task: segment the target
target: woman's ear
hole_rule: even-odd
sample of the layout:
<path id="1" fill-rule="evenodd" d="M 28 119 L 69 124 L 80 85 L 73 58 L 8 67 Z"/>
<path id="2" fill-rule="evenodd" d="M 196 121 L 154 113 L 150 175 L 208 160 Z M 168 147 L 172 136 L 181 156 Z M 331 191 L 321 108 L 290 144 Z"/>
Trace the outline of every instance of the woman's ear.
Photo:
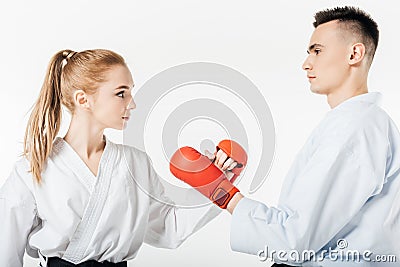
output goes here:
<path id="1" fill-rule="evenodd" d="M 88 109 L 90 108 L 90 104 L 89 101 L 88 96 L 83 90 L 79 89 L 74 92 L 74 101 L 76 106 L 81 108 L 84 109 Z"/>
<path id="2" fill-rule="evenodd" d="M 353 44 L 351 52 L 348 63 L 351 65 L 353 65 L 357 64 L 363 60 L 365 56 L 365 48 L 364 44 L 360 43 L 355 43 L 357 44 Z"/>

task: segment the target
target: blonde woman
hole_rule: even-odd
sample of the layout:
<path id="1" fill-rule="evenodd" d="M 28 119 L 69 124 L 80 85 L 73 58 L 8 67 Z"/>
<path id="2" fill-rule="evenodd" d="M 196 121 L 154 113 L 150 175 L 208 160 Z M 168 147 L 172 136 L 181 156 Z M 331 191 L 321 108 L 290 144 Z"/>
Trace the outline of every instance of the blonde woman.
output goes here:
<path id="1" fill-rule="evenodd" d="M 0 266 L 15 267 L 22 266 L 25 251 L 31 256 L 40 258 L 41 266 L 127 266 L 126 260 L 133 259 L 143 242 L 157 247 L 176 248 L 190 235 L 204 225 L 219 213 L 219 209 L 207 206 L 194 209 L 182 209 L 169 205 L 158 177 L 145 153 L 132 147 L 113 143 L 103 135 L 104 128 L 123 129 L 135 104 L 132 99 L 131 90 L 134 84 L 131 74 L 124 60 L 120 55 L 108 50 L 90 50 L 79 52 L 66 50 L 56 53 L 50 62 L 44 83 L 27 125 L 24 143 L 24 155 L 17 163 L 0 191 L 0 214 L 2 225 L 0 229 Z M 63 138 L 57 136 L 60 127 L 62 104 L 70 111 L 72 118 L 68 131 Z M 135 180 L 140 182 L 142 188 L 136 185 Z"/>

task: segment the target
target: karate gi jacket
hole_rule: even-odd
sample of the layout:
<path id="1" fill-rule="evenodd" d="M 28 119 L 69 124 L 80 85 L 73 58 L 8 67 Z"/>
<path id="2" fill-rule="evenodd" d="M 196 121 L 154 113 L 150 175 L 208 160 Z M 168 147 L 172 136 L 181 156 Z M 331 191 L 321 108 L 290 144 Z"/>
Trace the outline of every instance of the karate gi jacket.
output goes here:
<path id="1" fill-rule="evenodd" d="M 257 201 L 245 198 L 240 201 L 234 210 L 231 227 L 231 248 L 236 251 L 257 255 L 263 260 L 269 257 L 276 262 L 299 266 L 400 266 L 400 134 L 394 123 L 387 114 L 379 105 L 381 94 L 374 92 L 353 97 L 343 102 L 328 112 L 324 118 L 312 133 L 295 159 L 285 179 L 277 207 L 270 207 Z M 394 255 L 398 262 L 391 264 L 378 262 L 382 257 L 377 255 Z M 352 251 L 366 255 L 352 258 Z M 336 252 L 329 254 L 329 250 Z"/>
<path id="2" fill-rule="evenodd" d="M 176 248 L 188 237 L 220 213 L 220 209 L 212 204 L 196 208 L 181 208 L 171 205 L 172 201 L 164 194 L 164 190 L 147 154 L 133 147 L 113 143 L 105 137 L 106 145 L 100 160 L 97 177 L 94 175 L 69 144 L 57 136 L 51 154 L 42 173 L 42 184 L 36 183 L 29 171 L 29 163 L 25 157 L 17 161 L 10 175 L 0 190 L 0 266 L 21 267 L 25 250 L 30 256 L 59 257 L 75 264 L 89 260 L 119 262 L 134 258 L 143 242 L 157 247 Z"/>

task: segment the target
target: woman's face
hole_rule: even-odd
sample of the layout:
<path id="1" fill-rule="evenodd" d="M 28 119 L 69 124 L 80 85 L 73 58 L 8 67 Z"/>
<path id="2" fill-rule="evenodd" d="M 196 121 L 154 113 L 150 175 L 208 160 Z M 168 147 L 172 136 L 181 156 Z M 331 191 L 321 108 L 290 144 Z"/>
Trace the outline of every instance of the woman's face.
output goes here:
<path id="1" fill-rule="evenodd" d="M 93 103 L 91 110 L 94 119 L 101 124 L 103 128 L 124 129 L 130 116 L 130 110 L 136 107 L 131 94 L 132 89 L 134 85 L 131 73 L 126 66 L 118 65 L 112 68 L 106 75 L 106 81 L 100 85 L 97 91 L 93 96 Z"/>

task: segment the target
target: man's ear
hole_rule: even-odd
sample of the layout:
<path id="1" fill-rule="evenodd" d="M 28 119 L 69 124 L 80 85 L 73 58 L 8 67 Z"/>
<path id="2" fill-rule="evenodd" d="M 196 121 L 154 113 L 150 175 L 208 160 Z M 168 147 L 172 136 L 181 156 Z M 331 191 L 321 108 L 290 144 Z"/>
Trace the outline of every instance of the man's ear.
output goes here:
<path id="1" fill-rule="evenodd" d="M 89 102 L 88 95 L 82 90 L 80 89 L 75 91 L 73 97 L 74 97 L 74 101 L 76 106 L 81 108 L 84 109 L 88 109 L 90 108 L 90 104 Z"/>
<path id="2" fill-rule="evenodd" d="M 359 63 L 364 59 L 365 55 L 365 48 L 364 44 L 360 43 L 355 43 L 357 44 L 353 44 L 351 48 L 351 53 L 348 60 L 349 65 L 354 65 Z"/>

